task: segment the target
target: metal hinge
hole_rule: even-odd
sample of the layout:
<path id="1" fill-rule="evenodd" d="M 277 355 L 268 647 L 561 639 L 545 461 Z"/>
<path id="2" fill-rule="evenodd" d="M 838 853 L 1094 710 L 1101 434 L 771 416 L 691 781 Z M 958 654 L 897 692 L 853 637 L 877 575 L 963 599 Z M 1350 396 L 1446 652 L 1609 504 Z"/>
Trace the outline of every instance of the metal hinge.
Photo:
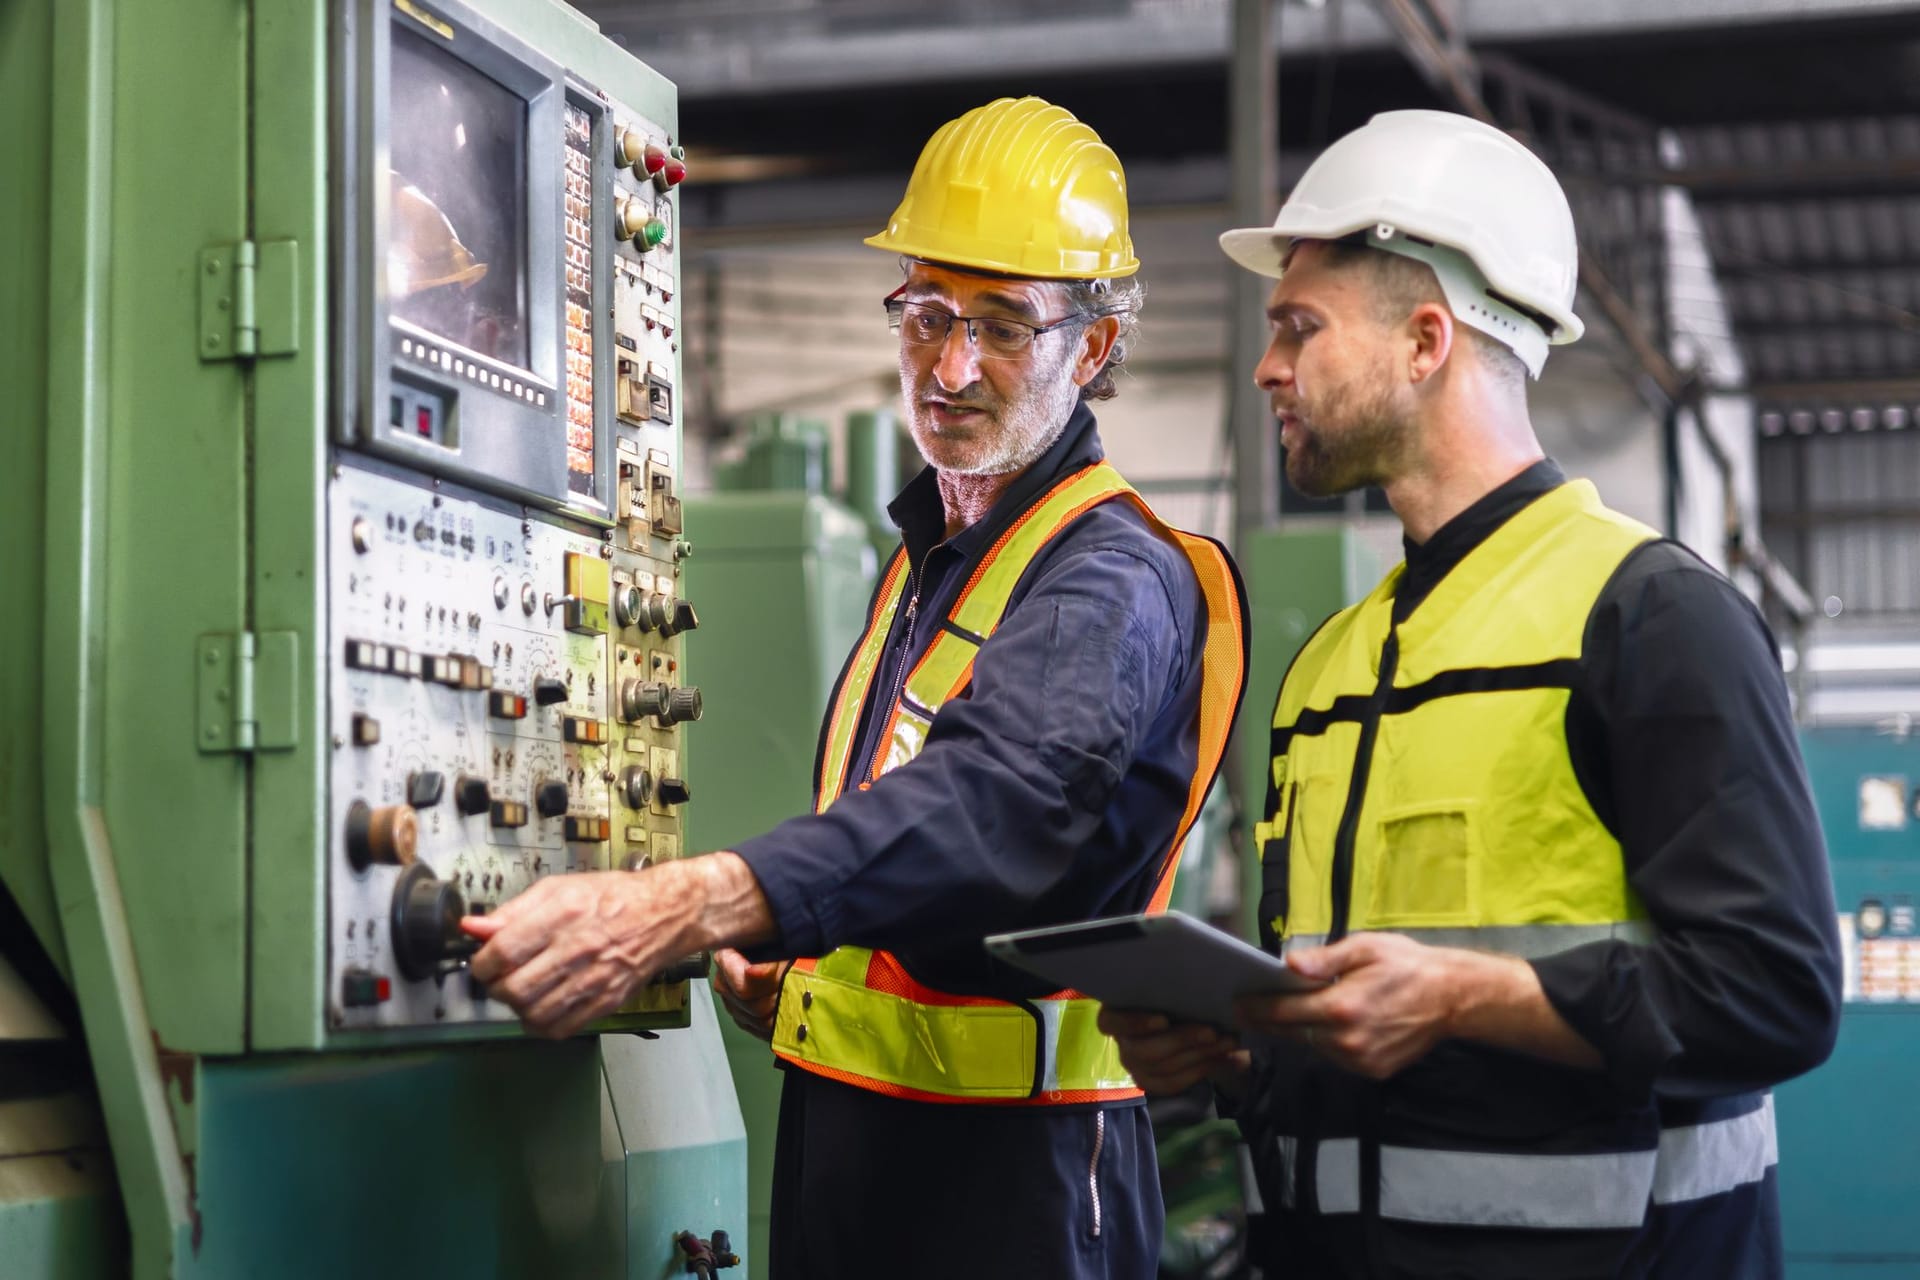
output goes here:
<path id="1" fill-rule="evenodd" d="M 199 257 L 199 354 L 202 361 L 248 360 L 260 357 L 293 354 L 298 350 L 299 261 L 297 241 L 287 239 L 258 242 L 248 240 L 201 249 Z"/>
<path id="2" fill-rule="evenodd" d="M 298 633 L 290 631 L 260 633 L 245 632 L 202 635 L 196 645 L 197 698 L 197 747 L 203 753 L 245 752 L 292 749 L 298 736 Z"/>

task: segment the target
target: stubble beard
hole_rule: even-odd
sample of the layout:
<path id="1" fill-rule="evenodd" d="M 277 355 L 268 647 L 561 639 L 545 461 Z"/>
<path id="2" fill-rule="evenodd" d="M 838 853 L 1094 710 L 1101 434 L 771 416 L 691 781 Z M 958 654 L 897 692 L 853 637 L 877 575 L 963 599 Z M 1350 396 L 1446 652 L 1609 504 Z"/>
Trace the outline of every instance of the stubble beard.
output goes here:
<path id="1" fill-rule="evenodd" d="M 996 397 L 979 381 L 950 398 L 984 409 L 989 421 L 952 427 L 939 424 L 920 396 L 939 391 L 929 370 L 923 377 L 903 354 L 900 369 L 901 388 L 912 438 L 925 463 L 944 473 L 959 476 L 995 476 L 1018 472 L 1032 465 L 1060 438 L 1078 399 L 1079 388 L 1072 380 L 1066 353 L 1036 353 L 1026 382 L 1027 394 L 1013 403 Z"/>
<path id="2" fill-rule="evenodd" d="M 1286 451 L 1286 470 L 1289 481 L 1300 493 L 1317 498 L 1333 497 L 1367 486 L 1384 486 L 1397 471 L 1411 444 L 1411 425 L 1404 408 L 1396 402 L 1396 388 L 1382 378 L 1369 384 L 1350 386 L 1334 395 L 1310 416 L 1302 410 L 1296 412 L 1298 432 Z"/>

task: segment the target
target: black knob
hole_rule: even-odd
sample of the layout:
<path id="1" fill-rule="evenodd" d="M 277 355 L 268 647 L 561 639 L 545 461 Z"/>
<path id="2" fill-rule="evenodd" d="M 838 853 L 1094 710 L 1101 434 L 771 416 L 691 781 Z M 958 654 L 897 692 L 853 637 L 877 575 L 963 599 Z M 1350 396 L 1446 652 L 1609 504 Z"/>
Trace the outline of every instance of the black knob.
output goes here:
<path id="1" fill-rule="evenodd" d="M 534 683 L 533 695 L 536 703 L 542 707 L 566 702 L 570 696 L 570 691 L 565 681 L 552 677 L 544 676 L 536 679 Z"/>
<path id="2" fill-rule="evenodd" d="M 699 689 L 695 687 L 677 687 L 669 691 L 666 709 L 661 714 L 660 719 L 668 725 L 699 720 L 703 713 L 702 697 Z"/>
<path id="3" fill-rule="evenodd" d="M 647 768 L 632 764 L 624 770 L 619 779 L 619 790 L 622 800 L 629 808 L 637 810 L 646 808 L 651 802 L 654 786 L 652 776 Z"/>
<path id="4" fill-rule="evenodd" d="M 629 722 L 636 722 L 646 717 L 664 715 L 668 705 L 668 691 L 666 686 L 656 682 L 637 679 L 624 680 L 621 689 L 621 718 Z"/>
<path id="5" fill-rule="evenodd" d="M 464 898 L 451 883 L 440 881 L 424 863 L 414 862 L 402 874 L 394 892 L 390 922 L 394 959 L 402 976 L 415 982 L 431 977 L 443 962 L 464 958 L 475 950 L 478 944 L 461 932 L 458 923 L 466 911 Z"/>
<path id="6" fill-rule="evenodd" d="M 639 620 L 639 627 L 643 632 L 656 629 L 664 629 L 671 615 L 671 608 L 668 598 L 656 593 L 649 593 L 643 601 Z"/>
<path id="7" fill-rule="evenodd" d="M 658 784 L 658 794 L 662 805 L 675 806 L 690 802 L 690 789 L 684 780 L 676 778 L 661 778 Z"/>
<path id="8" fill-rule="evenodd" d="M 670 619 L 660 627 L 663 635 L 669 636 L 697 629 L 699 623 L 697 614 L 689 601 L 681 599 L 674 602 Z"/>
<path id="9" fill-rule="evenodd" d="M 462 774 L 457 779 L 454 786 L 456 807 L 461 814 L 469 816 L 488 812 L 491 805 L 490 786 L 486 779 L 473 775 Z"/>
<path id="10" fill-rule="evenodd" d="M 535 809 L 544 817 L 557 817 L 566 813 L 570 804 L 569 788 L 565 782 L 557 779 L 548 779 L 537 784 L 534 795 Z"/>
<path id="11" fill-rule="evenodd" d="M 415 809 L 429 808 L 438 804 L 443 796 L 445 781 L 445 775 L 436 771 L 416 771 L 408 777 L 408 803 Z"/>

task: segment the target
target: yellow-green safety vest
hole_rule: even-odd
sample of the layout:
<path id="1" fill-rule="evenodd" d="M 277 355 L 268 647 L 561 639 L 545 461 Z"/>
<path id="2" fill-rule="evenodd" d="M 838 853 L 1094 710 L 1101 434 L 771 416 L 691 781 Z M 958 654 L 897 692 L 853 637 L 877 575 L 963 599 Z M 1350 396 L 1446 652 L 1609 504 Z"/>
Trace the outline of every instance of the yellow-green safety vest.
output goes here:
<path id="1" fill-rule="evenodd" d="M 1096 1029 L 1097 1002 L 1067 991 L 1023 1004 L 943 993 L 918 983 L 891 953 L 841 946 L 822 958 L 797 960 L 783 983 L 772 1043 L 778 1057 L 809 1072 L 890 1096 L 947 1103 L 1062 1105 L 1139 1096 L 1111 1040 Z M 1196 766 L 1185 811 L 1165 852 L 1149 911 L 1164 910 L 1184 840 L 1218 771 L 1244 683 L 1246 654 L 1241 591 L 1232 563 L 1217 542 L 1165 526 L 1111 465 L 1095 463 L 1065 478 L 1031 506 L 979 559 L 934 640 L 905 680 L 867 784 L 917 757 L 942 706 L 967 690 L 976 653 L 998 627 L 1019 580 L 1050 540 L 1081 514 L 1104 501 L 1130 501 L 1157 531 L 1187 554 L 1208 610 Z M 822 813 L 842 795 L 854 767 L 854 739 L 904 591 L 906 558 L 902 548 L 889 563 L 863 638 L 855 650 L 829 714 L 816 789 L 816 810 Z"/>
<path id="2" fill-rule="evenodd" d="M 1522 509 L 1456 565 L 1404 622 L 1393 623 L 1393 599 L 1405 566 L 1395 569 L 1365 600 L 1334 616 L 1301 650 L 1283 684 L 1272 723 L 1271 772 L 1265 819 L 1254 831 L 1263 866 L 1262 932 L 1281 948 L 1317 944 L 1360 931 L 1395 931 L 1431 943 L 1538 957 L 1603 937 L 1645 938 L 1644 910 L 1628 883 L 1620 847 L 1592 808 L 1574 772 L 1563 726 L 1589 615 L 1606 582 L 1635 548 L 1657 536 L 1650 528 L 1604 508 L 1589 482 L 1560 485 Z"/>

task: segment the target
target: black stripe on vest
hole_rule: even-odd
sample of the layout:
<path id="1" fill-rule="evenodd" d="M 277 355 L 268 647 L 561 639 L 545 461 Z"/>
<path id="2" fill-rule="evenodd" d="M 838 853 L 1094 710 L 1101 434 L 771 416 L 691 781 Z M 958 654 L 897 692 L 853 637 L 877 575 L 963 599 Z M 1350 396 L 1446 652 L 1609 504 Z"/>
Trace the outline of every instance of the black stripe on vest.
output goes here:
<path id="1" fill-rule="evenodd" d="M 1467 668 L 1444 671 L 1417 685 L 1390 690 L 1382 715 L 1404 714 L 1436 699 L 1464 694 L 1539 689 L 1573 689 L 1579 684 L 1580 664 L 1577 659 L 1560 659 L 1542 663 L 1508 667 Z M 1360 723 L 1370 700 L 1369 694 L 1338 696 L 1329 708 L 1306 708 L 1290 726 L 1271 729 L 1271 756 L 1285 755 L 1294 736 L 1314 736 L 1325 732 L 1334 723 Z"/>
<path id="2" fill-rule="evenodd" d="M 977 648 L 984 644 L 985 638 L 959 626 L 950 619 L 941 619 L 941 629 L 957 637 L 970 643 Z"/>

